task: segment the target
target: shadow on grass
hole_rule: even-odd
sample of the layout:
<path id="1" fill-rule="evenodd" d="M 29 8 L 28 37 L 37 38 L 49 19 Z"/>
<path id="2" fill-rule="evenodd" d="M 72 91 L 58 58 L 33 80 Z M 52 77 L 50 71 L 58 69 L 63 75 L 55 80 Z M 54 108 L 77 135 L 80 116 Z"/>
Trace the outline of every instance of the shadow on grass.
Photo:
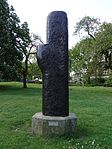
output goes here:
<path id="1" fill-rule="evenodd" d="M 23 84 L 15 85 L 10 84 L 12 85 L 8 84 L 0 84 L 0 91 L 2 96 L 4 93 L 4 96 L 8 94 L 8 95 L 12 95 L 21 96 L 19 95 L 24 96 L 30 95 L 33 96 L 40 95 L 42 92 L 41 86 L 38 86 L 38 84 L 36 85 L 37 84 L 32 85 L 34 84 L 30 85 L 28 85 L 28 88 L 23 88 L 22 85 Z"/>
<path id="2" fill-rule="evenodd" d="M 13 87 L 10 85 L 0 85 L 0 90 L 7 90 Z"/>

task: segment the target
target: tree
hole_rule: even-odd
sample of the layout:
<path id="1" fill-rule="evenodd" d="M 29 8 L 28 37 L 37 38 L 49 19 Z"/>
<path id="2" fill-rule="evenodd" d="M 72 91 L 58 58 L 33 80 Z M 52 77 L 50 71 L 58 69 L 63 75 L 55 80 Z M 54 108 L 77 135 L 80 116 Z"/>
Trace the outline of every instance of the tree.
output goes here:
<path id="1" fill-rule="evenodd" d="M 107 23 L 105 22 L 100 26 L 99 31 L 96 36 L 97 41 L 96 44 L 98 48 L 100 54 L 102 58 L 102 62 L 105 69 L 109 69 L 112 70 L 112 23 Z"/>
<path id="2" fill-rule="evenodd" d="M 75 47 L 70 50 L 71 56 L 70 55 L 71 62 L 72 68 L 71 66 L 72 71 L 74 71 L 77 77 L 78 79 L 78 77 L 82 79 L 84 79 L 87 84 L 90 84 L 91 82 L 90 78 L 93 77 L 95 77 L 94 80 L 97 84 L 98 79 L 101 77 L 104 70 L 102 63 L 102 58 L 99 52 L 99 49 L 95 48 L 97 47 L 96 45 L 96 41 L 95 41 L 91 38 L 85 38 L 87 39 L 83 39 L 75 45 Z"/>
<path id="3" fill-rule="evenodd" d="M 87 39 L 83 39 L 75 45 L 75 47 L 70 50 L 71 55 L 70 60 L 71 58 L 72 71 L 74 71 L 77 77 L 79 77 L 81 80 L 81 76 L 83 80 L 83 77 L 85 74 L 87 79 L 86 80 L 89 85 L 90 83 L 90 77 L 91 75 L 94 71 L 93 64 L 94 66 L 94 58 L 93 58 L 95 54 L 95 52 L 93 49 L 92 51 L 94 43 L 92 39 L 90 38 L 85 38 Z"/>
<path id="4" fill-rule="evenodd" d="M 38 44 L 43 43 L 40 37 L 40 36 L 37 35 L 32 33 L 30 36 L 30 40 L 31 39 L 27 46 L 25 46 L 22 50 L 22 52 L 24 56 L 23 62 L 24 61 L 22 70 L 23 76 L 23 87 L 26 88 L 27 88 L 27 83 L 28 69 L 28 62 L 30 62 L 31 65 L 31 63 L 29 59 L 30 58 L 31 58 L 32 53 L 34 55 L 35 55 L 36 58 L 36 48 Z M 33 49 L 33 53 L 32 51 Z"/>
<path id="5" fill-rule="evenodd" d="M 76 46 L 69 52 L 72 52 L 72 69 L 74 66 L 74 71 L 77 72 L 79 71 L 80 73 L 84 72 L 84 73 L 83 77 L 85 74 L 88 81 L 86 82 L 90 83 L 90 77 L 94 76 L 97 83 L 98 79 L 100 79 L 103 74 L 104 70 L 109 69 L 111 69 L 112 71 L 112 25 L 111 23 L 107 23 L 105 22 L 100 25 L 99 25 L 100 23 L 95 19 L 90 19 L 90 17 L 84 17 L 81 21 L 77 23 L 75 33 L 80 33 L 82 30 L 86 32 L 89 36 L 85 36 L 86 38 L 81 39 L 81 41 L 76 44 Z M 96 23 L 96 27 L 95 28 L 94 23 Z M 93 20 L 93 24 L 92 22 Z M 74 55 L 74 59 L 73 57 Z M 84 71 L 85 69 L 85 73 Z"/>
<path id="6" fill-rule="evenodd" d="M 86 16 L 84 17 L 80 20 L 80 21 L 76 23 L 75 30 L 75 32 L 73 33 L 78 34 L 87 33 L 87 35 L 90 35 L 88 36 L 95 40 L 95 35 L 98 30 L 100 22 L 98 18 L 91 17 L 87 16 Z"/>
<path id="7" fill-rule="evenodd" d="M 7 2 L 7 0 L 1 0 L 0 3 L 0 69 L 1 77 L 2 79 L 13 80 L 17 80 L 17 77 L 19 80 L 21 67 L 21 62 L 23 58 L 23 56 L 22 49 L 25 48 L 26 45 L 28 45 L 30 38 L 29 33 L 25 34 L 27 33 L 25 32 L 29 30 L 27 24 L 28 23 L 22 23 L 24 24 L 20 25 L 20 21 L 18 17 L 15 12 L 14 8 L 11 6 L 10 8 Z"/>
<path id="8" fill-rule="evenodd" d="M 36 78 L 41 79 L 42 78 L 42 74 L 40 69 L 37 63 L 38 62 L 31 62 L 33 63 L 29 63 L 28 66 L 28 79 L 30 79 L 31 80 Z"/>

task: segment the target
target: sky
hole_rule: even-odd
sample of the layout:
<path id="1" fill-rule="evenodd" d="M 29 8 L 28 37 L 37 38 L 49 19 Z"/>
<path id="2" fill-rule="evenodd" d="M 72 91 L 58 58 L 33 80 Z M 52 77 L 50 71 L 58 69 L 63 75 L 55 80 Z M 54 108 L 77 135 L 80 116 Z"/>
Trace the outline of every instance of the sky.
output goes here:
<path id="1" fill-rule="evenodd" d="M 74 30 L 74 27 L 76 24 L 82 17 L 87 16 L 98 18 L 100 18 L 103 23 L 103 21 L 112 22 L 112 0 L 8 0 L 9 5 L 13 5 L 13 8 L 14 6 L 16 12 L 22 23 L 25 21 L 27 21 L 29 25 L 30 31 L 31 32 L 38 34 L 41 37 L 45 44 L 46 42 L 46 20 L 49 13 L 56 10 L 64 11 L 67 13 L 68 19 L 69 40 L 69 48 L 71 48 L 78 42 L 79 38 L 78 36 L 74 36 L 73 34 Z"/>

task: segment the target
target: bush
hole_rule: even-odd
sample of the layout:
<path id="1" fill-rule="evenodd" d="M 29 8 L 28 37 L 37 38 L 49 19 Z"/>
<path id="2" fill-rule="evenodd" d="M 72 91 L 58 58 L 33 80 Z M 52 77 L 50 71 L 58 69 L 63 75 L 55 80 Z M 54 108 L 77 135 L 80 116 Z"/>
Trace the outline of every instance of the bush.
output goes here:
<path id="1" fill-rule="evenodd" d="M 112 87 L 112 73 L 111 73 L 108 79 L 105 81 L 104 86 L 111 87 Z"/>
<path id="2" fill-rule="evenodd" d="M 95 79 L 91 79 L 91 81 L 90 81 L 92 86 L 103 86 L 105 82 L 105 79 L 101 78 L 93 78 Z"/>

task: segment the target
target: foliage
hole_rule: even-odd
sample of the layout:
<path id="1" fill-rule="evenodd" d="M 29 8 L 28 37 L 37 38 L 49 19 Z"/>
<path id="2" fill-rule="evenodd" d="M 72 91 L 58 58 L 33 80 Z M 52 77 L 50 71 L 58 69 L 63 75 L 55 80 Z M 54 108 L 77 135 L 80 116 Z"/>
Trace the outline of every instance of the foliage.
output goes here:
<path id="1" fill-rule="evenodd" d="M 31 149 L 82 149 L 80 148 L 87 149 L 111 149 L 112 145 L 112 140 L 111 142 L 112 134 L 112 95 L 112 88 L 102 87 L 73 87 L 75 86 L 70 87 L 70 111 L 76 114 L 78 120 L 77 123 L 77 130 L 75 134 L 66 136 L 48 137 L 41 137 L 33 135 L 31 131 L 31 120 L 33 115 L 37 112 L 41 111 L 41 104 L 42 100 L 41 94 L 42 90 L 41 89 L 41 85 L 35 84 L 28 84 L 28 90 L 21 88 L 23 83 L 17 83 L 13 82 L 11 83 L 0 83 L 0 148 L 3 149 L 26 149 L 24 148 Z"/>
<path id="2" fill-rule="evenodd" d="M 112 87 L 112 73 L 111 73 L 108 79 L 105 81 L 104 86 L 111 87 Z"/>
<path id="3" fill-rule="evenodd" d="M 103 22 L 101 25 L 98 19 L 87 17 L 85 17 L 76 24 L 75 34 L 76 33 L 78 33 L 82 31 L 82 30 L 86 32 L 89 36 L 89 37 L 85 35 L 85 38 L 83 38 L 69 51 L 70 53 L 70 62 L 71 66 L 70 70 L 71 72 L 74 71 L 75 73 L 75 75 L 77 75 L 83 78 L 83 82 L 84 82 L 88 84 L 92 83 L 90 78 L 96 78 L 94 79 L 94 84 L 98 84 L 97 85 L 105 81 L 100 78 L 103 76 L 103 72 L 106 70 L 112 70 L 112 24 L 110 23 Z"/>
<path id="4" fill-rule="evenodd" d="M 28 79 L 31 80 L 35 78 L 37 78 L 41 79 L 42 78 L 42 74 L 40 69 L 37 63 L 38 62 L 34 62 L 28 65 Z M 33 78 L 32 79 L 32 77 L 33 77 Z"/>
<path id="5" fill-rule="evenodd" d="M 25 49 L 27 45 L 28 47 L 29 41 L 30 40 L 29 33 L 28 25 L 25 21 L 22 25 L 20 25 L 20 21 L 13 7 L 14 6 L 9 6 L 6 0 L 1 0 L 0 3 L 0 68 L 1 78 L 9 80 L 19 79 L 20 76 L 21 62 L 23 58 L 23 52 L 22 54 L 23 49 Z"/>
<path id="6" fill-rule="evenodd" d="M 95 41 L 90 38 L 87 38 L 82 40 L 78 43 L 77 43 L 75 47 L 68 52 L 72 53 L 70 54 L 71 66 L 71 70 L 75 72 L 76 77 L 80 76 L 81 77 L 82 77 L 84 82 L 88 84 L 90 84 L 90 76 L 94 75 L 95 76 L 97 77 L 98 76 L 100 72 L 99 71 L 99 66 L 101 70 L 100 61 L 100 57 L 97 50 L 95 48 Z"/>
<path id="7" fill-rule="evenodd" d="M 96 33 L 98 30 L 100 22 L 101 21 L 97 18 L 86 16 L 84 17 L 80 20 L 80 21 L 76 23 L 75 30 L 76 31 L 73 33 L 77 34 L 82 34 L 84 32 L 88 34 L 86 35 L 88 35 L 95 40 L 95 37 L 94 37 Z"/>
<path id="8" fill-rule="evenodd" d="M 26 88 L 27 88 L 27 84 L 28 74 L 28 61 L 31 65 L 32 63 L 31 64 L 30 59 L 35 61 L 36 55 L 36 49 L 38 44 L 43 43 L 40 37 L 41 36 L 39 36 L 36 34 L 32 33 L 31 35 L 30 33 L 30 40 L 28 46 L 25 46 L 22 52 L 24 56 L 23 62 L 24 60 L 22 67 L 23 65 L 22 69 L 23 79 L 23 87 Z M 40 71 L 38 68 L 37 74 L 39 72 L 40 75 Z M 32 66 L 34 66 L 33 64 Z M 31 56 L 32 55 L 34 56 Z"/>
<path id="9" fill-rule="evenodd" d="M 108 23 L 104 22 L 100 27 L 99 31 L 96 36 L 96 45 L 98 49 L 104 63 L 105 70 L 106 69 L 111 69 L 112 71 L 112 23 Z"/>

